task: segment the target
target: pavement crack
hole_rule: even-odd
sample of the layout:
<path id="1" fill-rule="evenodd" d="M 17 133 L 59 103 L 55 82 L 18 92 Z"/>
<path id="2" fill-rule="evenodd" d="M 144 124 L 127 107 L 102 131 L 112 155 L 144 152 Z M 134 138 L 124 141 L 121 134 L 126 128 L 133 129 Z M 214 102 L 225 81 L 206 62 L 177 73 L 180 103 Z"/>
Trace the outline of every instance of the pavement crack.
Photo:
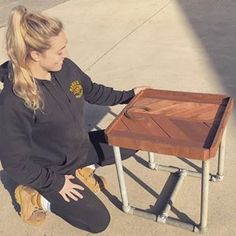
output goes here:
<path id="1" fill-rule="evenodd" d="M 118 41 L 110 48 L 106 51 L 100 56 L 90 65 L 85 69 L 85 72 L 88 71 L 96 64 L 108 54 L 121 43 L 131 35 L 141 28 L 141 27 L 147 23 L 153 18 L 159 14 L 168 7 L 170 3 L 173 0 L 170 0 L 166 2 L 165 5 L 164 5 L 154 13 L 138 25 L 128 33 L 122 38 Z"/>

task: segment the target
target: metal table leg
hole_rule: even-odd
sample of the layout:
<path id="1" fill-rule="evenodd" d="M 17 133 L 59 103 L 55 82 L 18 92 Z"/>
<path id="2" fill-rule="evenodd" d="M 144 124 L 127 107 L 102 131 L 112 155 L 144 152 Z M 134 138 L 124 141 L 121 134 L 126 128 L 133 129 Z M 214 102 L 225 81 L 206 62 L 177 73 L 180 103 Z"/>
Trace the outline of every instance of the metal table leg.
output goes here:
<path id="1" fill-rule="evenodd" d="M 121 158 L 120 148 L 114 145 L 113 150 L 114 150 L 116 166 L 119 183 L 121 195 L 123 206 L 123 211 L 127 213 L 136 215 L 163 223 L 174 225 L 196 232 L 200 231 L 202 233 L 206 232 L 207 228 L 208 206 L 209 183 L 210 160 L 202 161 L 202 167 L 201 190 L 201 199 L 200 218 L 200 222 L 199 226 L 192 224 L 186 223 L 179 220 L 174 219 L 167 217 L 163 220 L 161 216 L 155 216 L 154 214 L 145 212 L 145 211 L 135 208 L 129 205 L 127 191 L 125 183 L 124 175 Z M 185 170 L 179 170 L 182 174 L 181 179 L 177 184 L 176 188 L 178 189 L 181 182 L 184 177 L 188 172 Z M 153 163 L 154 159 L 153 153 L 150 153 L 150 162 Z M 169 212 L 169 206 L 166 206 L 166 208 Z M 174 194 L 178 190 L 174 189 Z"/>
<path id="2" fill-rule="evenodd" d="M 128 197 L 127 191 L 125 183 L 124 174 L 122 164 L 120 150 L 120 148 L 116 146 L 113 147 L 115 158 L 117 172 L 119 183 L 121 195 L 123 206 L 123 211 L 127 213 L 131 210 L 131 207 L 129 206 Z"/>
<path id="3" fill-rule="evenodd" d="M 154 158 L 154 153 L 152 152 L 148 152 L 149 159 L 149 163 L 148 163 L 150 168 L 153 169 L 155 169 L 156 165 Z"/>
<path id="4" fill-rule="evenodd" d="M 210 180 L 214 182 L 219 182 L 223 180 L 224 174 L 224 166 L 225 154 L 226 138 L 226 128 L 225 128 L 220 145 L 219 144 L 218 154 L 218 158 L 217 171 L 215 175 L 210 174 L 211 176 Z"/>
<path id="5" fill-rule="evenodd" d="M 200 221 L 200 230 L 203 234 L 207 229 L 207 225 L 208 207 L 208 202 L 209 184 L 209 174 L 210 160 L 205 160 L 207 161 L 202 161 L 202 170 L 201 187 L 201 204 Z"/>
<path id="6" fill-rule="evenodd" d="M 226 138 L 226 130 L 225 128 L 222 138 L 222 140 L 219 147 L 218 159 L 218 163 L 217 178 L 219 180 L 223 180 L 224 164 L 225 154 Z"/>

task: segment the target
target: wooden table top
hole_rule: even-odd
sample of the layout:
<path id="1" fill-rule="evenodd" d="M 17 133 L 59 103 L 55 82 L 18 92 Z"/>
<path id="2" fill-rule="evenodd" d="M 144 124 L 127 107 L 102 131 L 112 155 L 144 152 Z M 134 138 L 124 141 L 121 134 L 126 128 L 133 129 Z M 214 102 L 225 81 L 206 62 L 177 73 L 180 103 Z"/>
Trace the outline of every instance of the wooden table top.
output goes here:
<path id="1" fill-rule="evenodd" d="M 222 95 L 184 92 L 150 89 L 141 92 L 133 98 L 130 102 L 107 128 L 105 131 L 107 138 L 109 144 L 115 146 L 164 154 L 194 159 L 206 160 L 215 156 L 222 138 L 223 133 L 233 108 L 233 102 L 232 98 Z"/>

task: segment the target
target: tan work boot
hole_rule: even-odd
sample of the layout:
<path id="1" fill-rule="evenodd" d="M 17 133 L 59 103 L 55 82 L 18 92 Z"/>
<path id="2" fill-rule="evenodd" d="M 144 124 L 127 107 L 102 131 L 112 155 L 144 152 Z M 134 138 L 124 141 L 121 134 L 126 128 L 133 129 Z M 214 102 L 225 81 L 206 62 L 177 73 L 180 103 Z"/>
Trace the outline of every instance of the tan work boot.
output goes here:
<path id="1" fill-rule="evenodd" d="M 104 177 L 100 176 L 96 176 L 98 175 L 94 174 L 94 170 L 92 168 L 84 167 L 85 168 L 80 168 L 76 170 L 76 177 L 84 183 L 90 190 L 96 194 L 98 194 L 101 190 L 106 189 L 107 189 L 107 182 Z"/>
<path id="2" fill-rule="evenodd" d="M 23 221 L 26 223 L 33 225 L 39 225 L 45 221 L 46 217 L 46 212 L 42 209 L 40 199 L 40 195 L 36 190 L 32 188 L 27 186 L 19 185 L 15 190 L 15 197 L 17 202 L 20 206 L 20 215 Z"/>

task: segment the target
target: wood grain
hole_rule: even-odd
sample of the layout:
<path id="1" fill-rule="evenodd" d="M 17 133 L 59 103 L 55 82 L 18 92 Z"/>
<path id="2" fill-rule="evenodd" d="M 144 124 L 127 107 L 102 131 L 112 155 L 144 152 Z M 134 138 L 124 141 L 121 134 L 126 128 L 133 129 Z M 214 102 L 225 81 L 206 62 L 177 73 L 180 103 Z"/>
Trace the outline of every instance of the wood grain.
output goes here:
<path id="1" fill-rule="evenodd" d="M 141 92 L 127 105 L 119 115 L 108 127 L 105 131 L 109 144 L 129 148 L 160 153 L 189 158 L 205 160 L 215 156 L 222 137 L 223 132 L 230 115 L 232 111 L 233 103 L 232 99 L 224 95 L 192 93 L 149 89 Z"/>

